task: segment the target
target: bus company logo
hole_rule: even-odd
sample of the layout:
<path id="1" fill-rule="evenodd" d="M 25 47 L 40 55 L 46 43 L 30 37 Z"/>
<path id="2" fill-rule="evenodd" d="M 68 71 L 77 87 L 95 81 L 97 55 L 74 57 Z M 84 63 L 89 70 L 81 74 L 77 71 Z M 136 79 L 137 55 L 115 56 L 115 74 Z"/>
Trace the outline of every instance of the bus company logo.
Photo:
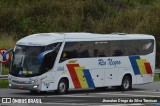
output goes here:
<path id="1" fill-rule="evenodd" d="M 98 60 L 99 64 L 97 64 L 103 66 L 106 65 L 106 61 L 102 59 L 100 59 Z"/>
<path id="2" fill-rule="evenodd" d="M 135 75 L 140 75 L 151 74 L 152 75 L 153 74 L 150 62 L 149 62 L 145 59 L 144 59 L 139 56 L 129 56 L 130 62 L 133 69 Z"/>
<path id="3" fill-rule="evenodd" d="M 118 60 L 115 61 L 110 58 L 106 61 L 108 61 L 108 65 L 112 66 L 116 66 L 121 64 L 121 61 L 116 61 Z"/>
<path id="4" fill-rule="evenodd" d="M 64 66 L 59 66 L 61 67 L 57 67 L 57 71 L 64 71 Z"/>
<path id="5" fill-rule="evenodd" d="M 121 64 L 121 61 L 117 61 L 116 59 L 116 61 L 110 58 L 107 60 L 108 61 L 101 59 L 98 60 L 98 65 L 99 65 L 103 66 L 108 64 L 110 66 L 115 66 L 116 68 L 116 66 Z"/>

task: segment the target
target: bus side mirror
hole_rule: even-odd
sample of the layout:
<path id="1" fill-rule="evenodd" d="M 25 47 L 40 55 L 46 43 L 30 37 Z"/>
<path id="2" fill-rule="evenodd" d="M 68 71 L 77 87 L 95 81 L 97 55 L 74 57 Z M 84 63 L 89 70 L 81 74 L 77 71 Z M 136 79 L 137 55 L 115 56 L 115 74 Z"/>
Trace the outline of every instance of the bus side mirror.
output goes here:
<path id="1" fill-rule="evenodd" d="M 11 49 L 7 51 L 3 54 L 3 61 L 6 61 L 7 59 L 7 55 L 12 52 L 13 52 L 13 49 Z"/>
<path id="2" fill-rule="evenodd" d="M 41 65 L 45 55 L 53 51 L 54 50 L 49 50 L 42 52 L 38 57 L 38 65 Z"/>

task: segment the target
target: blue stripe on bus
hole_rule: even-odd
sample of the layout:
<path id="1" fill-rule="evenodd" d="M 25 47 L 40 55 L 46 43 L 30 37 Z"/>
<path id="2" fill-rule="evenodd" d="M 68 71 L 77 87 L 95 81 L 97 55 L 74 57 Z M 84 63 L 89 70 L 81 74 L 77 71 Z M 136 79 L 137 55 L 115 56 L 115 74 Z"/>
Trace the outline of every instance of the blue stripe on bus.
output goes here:
<path id="1" fill-rule="evenodd" d="M 136 59 L 140 59 L 140 57 L 138 56 L 129 56 L 130 61 L 135 75 L 140 75 L 140 71 L 138 65 L 136 61 Z"/>
<path id="2" fill-rule="evenodd" d="M 92 88 L 96 87 L 95 86 L 91 75 L 89 71 L 89 69 L 84 69 L 83 72 L 86 79 L 89 87 Z"/>

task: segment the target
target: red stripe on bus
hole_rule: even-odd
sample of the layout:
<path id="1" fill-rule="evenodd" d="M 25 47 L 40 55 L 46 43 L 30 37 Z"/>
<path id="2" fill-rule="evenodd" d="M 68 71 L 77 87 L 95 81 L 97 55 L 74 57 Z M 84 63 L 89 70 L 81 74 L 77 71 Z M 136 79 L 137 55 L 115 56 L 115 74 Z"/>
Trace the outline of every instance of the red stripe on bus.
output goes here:
<path id="1" fill-rule="evenodd" d="M 79 67 L 79 64 L 67 64 L 67 67 L 69 71 L 71 77 L 74 85 L 76 89 L 77 88 L 81 88 L 81 86 L 77 75 L 74 68 L 77 67 Z"/>
<path id="2" fill-rule="evenodd" d="M 150 65 L 151 64 L 147 62 L 145 63 L 144 63 L 147 73 L 148 74 L 152 74 L 152 70 Z"/>

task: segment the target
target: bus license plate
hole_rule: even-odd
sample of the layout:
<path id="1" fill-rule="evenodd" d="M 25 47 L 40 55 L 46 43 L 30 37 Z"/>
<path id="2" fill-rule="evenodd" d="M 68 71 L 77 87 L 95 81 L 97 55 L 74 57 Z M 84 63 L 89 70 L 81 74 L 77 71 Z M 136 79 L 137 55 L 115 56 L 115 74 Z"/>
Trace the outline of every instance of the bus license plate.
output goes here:
<path id="1" fill-rule="evenodd" d="M 18 86 L 19 89 L 23 89 L 25 87 L 22 86 Z"/>

